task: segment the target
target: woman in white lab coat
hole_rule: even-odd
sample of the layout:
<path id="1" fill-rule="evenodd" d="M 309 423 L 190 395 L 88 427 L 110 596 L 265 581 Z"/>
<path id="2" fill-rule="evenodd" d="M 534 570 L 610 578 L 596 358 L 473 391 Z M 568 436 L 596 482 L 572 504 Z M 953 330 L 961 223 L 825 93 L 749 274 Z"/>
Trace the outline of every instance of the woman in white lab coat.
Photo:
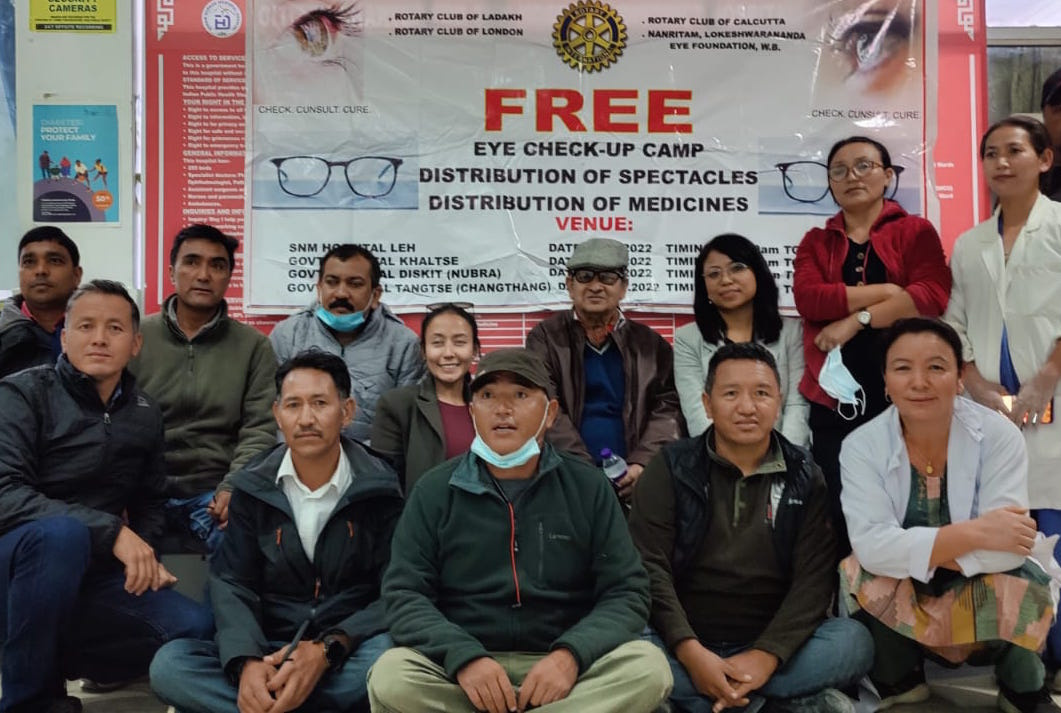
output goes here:
<path id="1" fill-rule="evenodd" d="M 1061 397 L 1058 387 L 1061 370 L 1061 206 L 1039 192 L 1039 177 L 1054 164 L 1046 127 L 1032 118 L 1014 116 L 995 123 L 984 135 L 980 148 L 984 177 L 999 201 L 993 216 L 958 237 L 951 260 L 953 286 L 945 319 L 955 327 L 962 340 L 966 365 L 963 378 L 968 395 L 980 403 L 1005 414 L 1022 429 L 1029 457 L 1028 481 L 1029 501 L 1040 530 L 1047 535 L 1061 533 L 1061 428 L 1048 413 Z M 1061 661 L 1061 634 L 1056 626 L 1051 631 L 1044 659 L 1054 670 Z"/>

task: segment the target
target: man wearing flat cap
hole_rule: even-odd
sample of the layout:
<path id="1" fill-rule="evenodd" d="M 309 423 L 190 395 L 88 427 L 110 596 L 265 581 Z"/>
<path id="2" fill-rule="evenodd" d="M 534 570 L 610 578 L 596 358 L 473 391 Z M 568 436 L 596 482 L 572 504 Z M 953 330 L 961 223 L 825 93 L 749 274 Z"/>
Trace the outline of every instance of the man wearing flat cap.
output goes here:
<path id="1" fill-rule="evenodd" d="M 560 413 L 547 438 L 557 447 L 600 465 L 605 447 L 630 463 L 627 475 L 618 483 L 620 495 L 627 500 L 644 466 L 663 445 L 683 436 L 684 427 L 673 377 L 673 356 L 671 346 L 651 328 L 624 317 L 619 305 L 628 287 L 628 250 L 625 244 L 608 238 L 591 238 L 578 245 L 567 262 L 566 286 L 574 308 L 553 314 L 534 327 L 527 337 L 526 347 L 543 357 L 551 377 L 550 389 L 559 401 Z"/>
<path id="2" fill-rule="evenodd" d="M 1044 175 L 1042 192 L 1055 201 L 1061 201 L 1061 69 L 1058 69 L 1045 80 L 1042 91 L 1041 100 L 1041 109 L 1044 123 L 1048 131 L 1054 153 L 1054 166 Z"/>
<path id="3" fill-rule="evenodd" d="M 412 491 L 395 532 L 382 594 L 395 647 L 384 654 L 370 671 L 368 682 L 372 711 L 387 713 L 431 710 L 502 713 L 533 708 L 544 713 L 615 711 L 643 713 L 654 710 L 670 691 L 671 675 L 660 651 L 637 639 L 648 617 L 649 582 L 608 481 L 599 470 L 544 443 L 543 433 L 556 419 L 558 402 L 548 397 L 549 375 L 541 359 L 525 349 L 504 349 L 485 355 L 471 384 L 470 409 L 476 433 L 470 452 L 427 471 Z"/>

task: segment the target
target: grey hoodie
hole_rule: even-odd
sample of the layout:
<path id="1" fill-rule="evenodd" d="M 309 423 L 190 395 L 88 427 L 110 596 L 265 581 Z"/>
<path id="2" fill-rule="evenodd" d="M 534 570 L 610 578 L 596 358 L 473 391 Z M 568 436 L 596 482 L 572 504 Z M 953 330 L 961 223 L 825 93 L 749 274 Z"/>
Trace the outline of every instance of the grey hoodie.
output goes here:
<path id="1" fill-rule="evenodd" d="M 368 319 L 361 333 L 348 345 L 342 347 L 332 331 L 323 325 L 313 314 L 318 304 L 314 304 L 278 323 L 269 337 L 279 365 L 299 352 L 315 348 L 340 356 L 347 365 L 352 384 L 352 395 L 356 403 L 356 412 L 353 422 L 343 431 L 346 435 L 360 441 L 368 442 L 377 402 L 381 395 L 390 389 L 417 382 L 424 373 L 424 365 L 417 335 L 384 305 L 377 307 Z"/>

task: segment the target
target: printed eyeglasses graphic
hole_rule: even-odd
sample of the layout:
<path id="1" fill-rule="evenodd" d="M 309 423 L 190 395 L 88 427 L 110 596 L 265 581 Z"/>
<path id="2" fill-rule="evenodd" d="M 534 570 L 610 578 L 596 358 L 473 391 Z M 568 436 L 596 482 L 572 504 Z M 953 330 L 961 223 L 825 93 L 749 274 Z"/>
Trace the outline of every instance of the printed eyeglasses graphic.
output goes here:
<path id="1" fill-rule="evenodd" d="M 367 198 L 378 198 L 388 195 L 395 185 L 398 168 L 403 164 L 403 159 L 375 156 L 357 157 L 343 161 L 332 161 L 316 156 L 290 156 L 270 159 L 270 163 L 276 166 L 279 185 L 284 192 L 295 197 L 312 197 L 322 192 L 329 182 L 333 168 L 342 166 L 348 187 L 356 195 Z"/>
<path id="2" fill-rule="evenodd" d="M 782 172 L 782 186 L 786 195 L 793 200 L 802 203 L 815 203 L 823 199 L 829 192 L 828 180 L 842 181 L 851 173 L 856 178 L 861 178 L 876 168 L 883 166 L 879 163 L 861 159 L 852 166 L 836 165 L 831 168 L 818 161 L 805 161 L 785 162 L 774 164 Z M 891 165 L 895 179 L 886 193 L 886 198 L 893 198 L 898 189 L 899 178 L 904 169 L 901 165 Z"/>

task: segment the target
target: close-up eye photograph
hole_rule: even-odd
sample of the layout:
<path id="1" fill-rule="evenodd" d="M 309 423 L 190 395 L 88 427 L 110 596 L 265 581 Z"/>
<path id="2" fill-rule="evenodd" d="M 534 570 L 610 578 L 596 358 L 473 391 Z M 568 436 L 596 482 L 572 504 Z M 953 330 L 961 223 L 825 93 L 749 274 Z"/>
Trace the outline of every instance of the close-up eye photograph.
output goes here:
<path id="1" fill-rule="evenodd" d="M 865 96 L 888 96 L 898 93 L 921 77 L 923 71 L 922 50 L 922 17 L 924 13 L 924 0 L 842 0 L 829 4 L 828 22 L 825 26 L 820 59 L 820 79 L 841 85 L 844 91 Z"/>
<path id="2" fill-rule="evenodd" d="M 252 38 L 254 83 L 253 104 L 284 104 L 319 101 L 334 104 L 356 103 L 363 96 L 363 47 L 364 13 L 362 0 L 255 0 Z"/>

